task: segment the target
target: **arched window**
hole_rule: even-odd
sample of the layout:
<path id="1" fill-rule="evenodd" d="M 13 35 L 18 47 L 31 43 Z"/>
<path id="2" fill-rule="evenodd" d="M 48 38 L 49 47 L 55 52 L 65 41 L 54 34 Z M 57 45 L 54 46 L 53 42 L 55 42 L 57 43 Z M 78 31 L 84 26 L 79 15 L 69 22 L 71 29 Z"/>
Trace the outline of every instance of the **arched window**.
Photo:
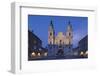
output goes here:
<path id="1" fill-rule="evenodd" d="M 50 31 L 50 36 L 52 36 L 52 33 Z"/>
<path id="2" fill-rule="evenodd" d="M 72 33 L 69 33 L 69 37 L 71 34 Z"/>

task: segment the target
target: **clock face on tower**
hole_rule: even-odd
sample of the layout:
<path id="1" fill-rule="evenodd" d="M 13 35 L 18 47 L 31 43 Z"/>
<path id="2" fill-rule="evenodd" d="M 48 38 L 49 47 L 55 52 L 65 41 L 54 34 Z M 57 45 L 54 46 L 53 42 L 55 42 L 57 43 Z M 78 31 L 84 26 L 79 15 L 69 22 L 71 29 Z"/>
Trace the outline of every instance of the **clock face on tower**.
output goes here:
<path id="1" fill-rule="evenodd" d="M 60 16 L 44 15 L 30 15 L 32 14 L 28 15 L 28 59 L 29 61 L 40 60 L 46 60 L 63 59 L 73 59 L 84 58 L 88 58 L 88 28 L 88 17 L 65 16 Z"/>

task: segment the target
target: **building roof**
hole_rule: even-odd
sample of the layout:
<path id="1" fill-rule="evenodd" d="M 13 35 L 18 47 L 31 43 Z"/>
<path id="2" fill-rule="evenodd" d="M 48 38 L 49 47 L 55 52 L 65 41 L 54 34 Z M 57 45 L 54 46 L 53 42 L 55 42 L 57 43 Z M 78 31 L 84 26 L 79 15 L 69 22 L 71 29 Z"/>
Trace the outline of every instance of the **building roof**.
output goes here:
<path id="1" fill-rule="evenodd" d="M 34 34 L 34 33 L 29 30 L 28 29 L 28 34 L 32 36 L 32 38 L 34 38 L 40 41 L 41 42 L 40 38 Z"/>

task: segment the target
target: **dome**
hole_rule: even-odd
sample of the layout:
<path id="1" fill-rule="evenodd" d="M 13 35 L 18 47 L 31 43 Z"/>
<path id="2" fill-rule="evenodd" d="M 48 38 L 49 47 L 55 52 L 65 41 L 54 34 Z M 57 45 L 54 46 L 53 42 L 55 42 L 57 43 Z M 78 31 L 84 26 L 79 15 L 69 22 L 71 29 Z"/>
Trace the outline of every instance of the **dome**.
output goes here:
<path id="1" fill-rule="evenodd" d="M 58 35 L 58 37 L 63 37 L 63 35 L 64 37 L 63 32 L 59 32 Z"/>

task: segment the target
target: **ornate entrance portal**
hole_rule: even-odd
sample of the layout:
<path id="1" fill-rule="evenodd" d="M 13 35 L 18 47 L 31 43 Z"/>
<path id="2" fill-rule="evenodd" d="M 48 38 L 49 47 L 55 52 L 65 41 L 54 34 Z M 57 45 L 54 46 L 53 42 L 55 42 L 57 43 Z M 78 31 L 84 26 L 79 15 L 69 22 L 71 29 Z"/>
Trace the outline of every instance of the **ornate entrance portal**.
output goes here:
<path id="1" fill-rule="evenodd" d="M 64 50 L 62 46 L 60 44 L 57 54 L 59 56 L 64 56 Z"/>

